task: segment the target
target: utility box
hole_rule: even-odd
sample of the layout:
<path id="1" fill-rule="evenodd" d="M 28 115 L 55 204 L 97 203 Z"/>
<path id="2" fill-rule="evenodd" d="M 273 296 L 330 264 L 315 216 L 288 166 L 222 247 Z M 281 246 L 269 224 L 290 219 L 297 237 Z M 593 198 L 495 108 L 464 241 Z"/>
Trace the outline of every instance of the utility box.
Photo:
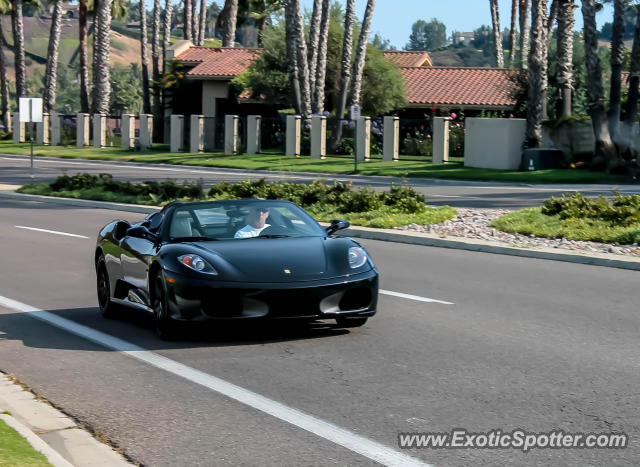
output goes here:
<path id="1" fill-rule="evenodd" d="M 560 149 L 546 148 L 528 148 L 523 151 L 522 161 L 520 168 L 521 171 L 530 171 L 550 169 L 558 168 L 563 158 L 563 153 Z"/>

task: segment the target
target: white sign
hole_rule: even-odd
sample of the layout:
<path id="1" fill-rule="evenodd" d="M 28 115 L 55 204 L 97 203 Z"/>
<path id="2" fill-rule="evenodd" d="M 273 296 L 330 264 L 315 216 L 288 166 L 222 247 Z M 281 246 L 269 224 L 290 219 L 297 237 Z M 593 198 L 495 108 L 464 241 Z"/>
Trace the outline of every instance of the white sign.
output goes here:
<path id="1" fill-rule="evenodd" d="M 33 123 L 38 123 L 43 121 L 43 98 L 25 98 L 21 97 L 19 100 L 19 106 L 20 122 Z"/>
<path id="2" fill-rule="evenodd" d="M 350 117 L 352 121 L 357 120 L 360 118 L 361 114 L 361 109 L 360 105 L 355 104 L 350 107 Z"/>

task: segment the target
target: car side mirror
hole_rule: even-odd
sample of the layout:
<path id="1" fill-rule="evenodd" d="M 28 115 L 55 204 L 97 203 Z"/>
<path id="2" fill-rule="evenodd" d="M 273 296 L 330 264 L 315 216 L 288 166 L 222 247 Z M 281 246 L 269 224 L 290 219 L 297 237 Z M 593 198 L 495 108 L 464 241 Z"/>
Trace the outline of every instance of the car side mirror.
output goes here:
<path id="1" fill-rule="evenodd" d="M 134 227 L 127 230 L 127 235 L 131 237 L 145 239 L 153 242 L 157 241 L 159 237 L 155 234 L 150 231 L 147 227 L 142 225 Z"/>
<path id="2" fill-rule="evenodd" d="M 348 221 L 340 219 L 335 219 L 333 220 L 332 220 L 330 225 L 326 229 L 327 235 L 331 235 L 337 231 L 340 230 L 347 228 L 351 225 Z"/>

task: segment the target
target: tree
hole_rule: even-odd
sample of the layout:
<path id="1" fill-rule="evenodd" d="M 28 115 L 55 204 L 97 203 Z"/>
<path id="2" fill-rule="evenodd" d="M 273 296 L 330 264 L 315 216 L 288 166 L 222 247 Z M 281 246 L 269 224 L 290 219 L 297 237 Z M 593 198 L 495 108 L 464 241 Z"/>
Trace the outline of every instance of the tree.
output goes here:
<path id="1" fill-rule="evenodd" d="M 405 47 L 405 50 L 417 50 L 421 51 L 425 50 L 430 51 L 446 46 L 447 42 L 446 33 L 446 26 L 435 18 L 434 18 L 429 22 L 418 20 L 412 26 L 412 31 L 409 37 L 409 41 Z"/>
<path id="2" fill-rule="evenodd" d="M 110 80 L 111 92 L 110 110 L 114 113 L 124 113 L 122 112 L 136 113 L 140 111 L 143 99 L 143 88 L 141 80 L 141 70 L 135 62 L 128 66 L 118 64 L 113 67 Z"/>
<path id="3" fill-rule="evenodd" d="M 353 72 L 353 78 L 351 90 L 351 104 L 360 104 L 361 98 L 362 77 L 365 63 L 367 48 L 370 30 L 375 4 L 375 0 L 367 0 L 367 2 L 364 17 L 356 50 Z"/>
<path id="4" fill-rule="evenodd" d="M 49 40 L 45 77 L 45 83 L 43 105 L 44 111 L 48 113 L 54 110 L 56 99 L 57 69 L 59 44 L 61 31 L 61 22 L 62 4 L 61 0 L 55 0 L 52 15 Z"/>
<path id="5" fill-rule="evenodd" d="M 316 74 L 316 70 L 318 58 L 318 54 L 323 6 L 323 0 L 314 0 L 309 32 L 309 40 L 308 53 L 310 81 L 310 87 L 312 94 L 314 94 Z"/>
<path id="6" fill-rule="evenodd" d="M 294 5 L 291 4 L 292 0 L 287 0 L 285 7 L 285 33 L 287 73 L 289 77 L 291 89 L 293 96 L 293 100 L 294 108 L 297 114 L 302 114 L 302 92 L 298 67 L 297 52 L 296 44 L 297 40 L 296 31 L 296 15 L 294 9 Z"/>
<path id="7" fill-rule="evenodd" d="M 498 0 L 490 0 L 490 4 L 492 20 L 493 40 L 493 53 L 495 61 L 497 67 L 501 68 L 504 67 L 504 61 L 502 45 L 500 25 L 499 18 L 499 13 Z"/>
<path id="8" fill-rule="evenodd" d="M 384 51 L 394 51 L 397 49 L 392 45 L 390 40 L 386 39 L 382 36 L 380 34 L 376 33 L 371 41 L 372 45 L 379 50 Z"/>
<path id="9" fill-rule="evenodd" d="M 89 113 L 89 85 L 88 62 L 87 40 L 88 36 L 87 29 L 87 0 L 79 0 L 79 12 L 78 25 L 80 58 L 79 59 L 80 65 L 79 69 L 80 81 L 80 107 L 82 113 Z"/>
<path id="10" fill-rule="evenodd" d="M 159 39 L 160 35 L 161 8 L 161 0 L 154 0 L 152 27 L 152 60 L 153 80 L 156 81 L 159 79 L 160 69 L 160 43 Z"/>
<path id="11" fill-rule="evenodd" d="M 556 80 L 558 85 L 561 103 L 561 107 L 562 115 L 569 116 L 572 112 L 573 67 L 574 13 L 576 6 L 573 0 L 560 0 L 558 6 L 557 54 Z"/>
<path id="12" fill-rule="evenodd" d="M 608 122 L 610 135 L 613 141 L 617 141 L 621 104 L 621 74 L 625 53 L 625 48 L 623 40 L 624 30 L 624 13 L 628 5 L 628 0 L 614 0 L 614 17 L 611 42 L 611 55 L 610 59 L 611 67 L 610 92 L 610 100 L 608 118 Z"/>
<path id="13" fill-rule="evenodd" d="M 509 33 L 509 63 L 512 68 L 515 64 L 516 52 L 516 39 L 517 33 L 516 26 L 517 22 L 518 4 L 518 0 L 512 0 L 511 17 L 511 25 Z"/>
<path id="14" fill-rule="evenodd" d="M 625 137 L 622 141 L 622 146 L 619 152 L 625 157 L 630 157 L 629 151 L 632 133 L 637 117 L 640 77 L 640 4 L 636 4 L 634 8 L 636 12 L 636 24 L 634 29 L 634 33 L 631 57 L 630 65 L 629 90 L 627 101 L 626 112 L 623 128 Z"/>
<path id="15" fill-rule="evenodd" d="M 531 52 L 529 58 L 529 74 L 527 108 L 527 119 L 525 143 L 525 147 L 539 147 L 542 141 L 543 97 L 543 75 L 545 55 L 543 49 L 546 38 L 546 0 L 533 0 L 532 13 L 531 42 Z"/>
<path id="16" fill-rule="evenodd" d="M 4 52 L 4 47 L 0 47 L 0 111 L 2 122 L 4 126 L 4 132 L 9 131 L 11 119 L 9 103 L 9 85 L 6 70 L 6 60 Z M 11 3 L 7 0 L 0 0 L 0 14 L 5 14 L 11 9 Z M 0 37 L 4 37 L 4 33 L 1 19 L 0 22 Z"/>
<path id="17" fill-rule="evenodd" d="M 216 25 L 216 29 L 222 31 L 222 47 L 233 47 L 235 42 L 236 26 L 238 11 L 238 0 L 225 0 L 224 6 L 217 19 Z"/>
<path id="18" fill-rule="evenodd" d="M 320 34 L 317 57 L 317 63 L 315 68 L 316 72 L 316 77 L 313 82 L 315 83 L 315 89 L 312 88 L 313 93 L 313 112 L 319 114 L 324 111 L 325 91 L 325 84 L 327 60 L 327 46 L 331 7 L 329 0 L 323 0 L 322 7 L 322 11 L 320 29 Z"/>
<path id="19" fill-rule="evenodd" d="M 108 113 L 110 98 L 110 71 L 109 67 L 110 55 L 110 37 L 111 15 L 112 0 L 95 0 L 94 5 L 94 23 L 95 29 L 93 41 L 93 86 L 92 113 Z"/>
<path id="20" fill-rule="evenodd" d="M 192 23 L 191 16 L 192 11 L 191 6 L 191 2 L 197 0 L 184 0 L 183 21 L 183 35 L 185 40 L 193 40 L 191 27 Z"/>
<path id="21" fill-rule="evenodd" d="M 207 14 L 206 0 L 201 0 L 200 7 L 200 19 L 199 23 L 198 42 L 199 47 L 204 45 L 206 25 L 206 12 Z"/>
<path id="22" fill-rule="evenodd" d="M 584 37 L 587 74 L 588 107 L 592 122 L 596 143 L 596 167 L 598 162 L 610 164 L 617 159 L 616 149 L 611 139 L 606 118 L 604 102 L 604 94 L 602 82 L 602 71 L 600 59 L 598 55 L 598 45 L 595 15 L 596 11 L 596 0 L 582 0 L 582 13 L 584 21 L 583 33 Z"/>
<path id="23" fill-rule="evenodd" d="M 288 7 L 293 11 L 293 36 L 295 41 L 297 73 L 300 88 L 301 102 L 301 113 L 304 120 L 308 120 L 311 114 L 311 95 L 309 77 L 309 72 L 307 60 L 307 50 L 305 36 L 305 29 L 300 7 L 300 0 L 289 0 Z"/>
<path id="24" fill-rule="evenodd" d="M 519 0 L 519 12 L 520 32 L 521 68 L 525 70 L 528 69 L 529 54 L 530 46 L 530 31 L 529 16 L 530 4 L 529 0 Z"/>
<path id="25" fill-rule="evenodd" d="M 148 54 L 147 47 L 147 22 L 145 1 L 141 0 L 139 3 L 140 17 L 140 33 L 142 81 L 143 99 L 143 112 L 147 114 L 151 113 L 149 82 Z"/>
<path id="26" fill-rule="evenodd" d="M 161 60 L 162 64 L 162 73 L 164 74 L 166 70 L 166 60 L 163 58 L 166 56 L 166 52 L 169 48 L 170 44 L 172 13 L 171 0 L 165 0 L 164 16 L 163 27 L 163 53 L 162 55 L 163 59 Z"/>
<path id="27" fill-rule="evenodd" d="M 27 96 L 26 79 L 26 71 L 25 58 L 24 41 L 23 20 L 22 11 L 23 5 L 22 0 L 12 0 L 12 28 L 14 44 L 13 53 L 14 51 L 14 60 L 16 83 L 16 93 L 17 97 Z"/>

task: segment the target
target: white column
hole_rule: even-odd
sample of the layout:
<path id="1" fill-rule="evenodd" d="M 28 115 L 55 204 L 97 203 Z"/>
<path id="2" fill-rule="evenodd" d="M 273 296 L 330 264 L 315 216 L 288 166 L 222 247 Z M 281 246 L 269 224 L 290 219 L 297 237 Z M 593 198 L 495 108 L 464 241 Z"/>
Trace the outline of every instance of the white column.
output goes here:
<path id="1" fill-rule="evenodd" d="M 247 118 L 247 154 L 257 154 L 261 152 L 261 116 L 255 115 L 249 115 Z"/>
<path id="2" fill-rule="evenodd" d="M 203 151 L 204 147 L 204 135 L 203 128 L 204 124 L 203 119 L 204 119 L 203 115 L 190 115 L 190 153 L 198 153 Z"/>
<path id="3" fill-rule="evenodd" d="M 360 117 L 356 122 L 356 156 L 358 160 L 369 160 L 370 156 L 370 135 L 371 121 L 370 117 Z"/>
<path id="4" fill-rule="evenodd" d="M 61 136 L 61 118 L 57 112 L 53 111 L 52 110 L 50 118 L 50 124 L 51 136 L 50 145 L 55 146 L 60 145 L 62 141 Z"/>
<path id="5" fill-rule="evenodd" d="M 152 148 L 153 136 L 153 115 L 149 114 L 140 114 L 139 118 L 140 120 L 139 145 L 141 150 L 146 150 Z M 171 132 L 169 127 L 168 135 Z"/>
<path id="6" fill-rule="evenodd" d="M 106 114 L 93 114 L 93 146 L 96 148 L 101 148 L 106 146 Z"/>
<path id="7" fill-rule="evenodd" d="M 238 123 L 239 117 L 236 115 L 225 115 L 225 131 L 224 154 L 227 155 L 236 155 L 238 147 Z"/>
<path id="8" fill-rule="evenodd" d="M 448 161 L 449 153 L 449 120 L 442 117 L 435 117 L 433 120 L 433 151 L 432 162 L 435 164 L 440 164 Z"/>
<path id="9" fill-rule="evenodd" d="M 392 116 L 385 116 L 384 119 L 383 142 L 383 160 L 388 161 L 397 161 L 399 154 L 399 118 Z"/>
<path id="10" fill-rule="evenodd" d="M 130 149 L 134 148 L 135 138 L 135 115 L 133 114 L 123 113 L 121 117 L 121 147 L 126 149 Z"/>
<path id="11" fill-rule="evenodd" d="M 311 157 L 314 158 L 324 159 L 326 156 L 326 117 L 322 116 L 313 116 L 311 126 Z"/>
<path id="12" fill-rule="evenodd" d="M 77 147 L 82 148 L 89 145 L 90 141 L 89 120 L 90 115 L 86 113 L 77 113 L 77 130 L 76 128 L 77 135 Z"/>
<path id="13" fill-rule="evenodd" d="M 183 150 L 184 138 L 184 115 L 171 115 L 170 119 L 171 123 L 170 140 L 170 152 L 180 152 Z"/>
<path id="14" fill-rule="evenodd" d="M 300 156 L 301 132 L 301 116 L 297 115 L 288 115 L 286 119 L 286 156 Z"/>
<path id="15" fill-rule="evenodd" d="M 25 123 L 21 122 L 20 121 L 18 112 L 13 114 L 13 143 L 21 143 L 26 141 L 25 130 Z"/>
<path id="16" fill-rule="evenodd" d="M 50 115 L 47 113 L 42 113 L 42 122 L 36 123 L 36 145 L 48 145 L 50 140 L 49 126 L 50 120 Z"/>

